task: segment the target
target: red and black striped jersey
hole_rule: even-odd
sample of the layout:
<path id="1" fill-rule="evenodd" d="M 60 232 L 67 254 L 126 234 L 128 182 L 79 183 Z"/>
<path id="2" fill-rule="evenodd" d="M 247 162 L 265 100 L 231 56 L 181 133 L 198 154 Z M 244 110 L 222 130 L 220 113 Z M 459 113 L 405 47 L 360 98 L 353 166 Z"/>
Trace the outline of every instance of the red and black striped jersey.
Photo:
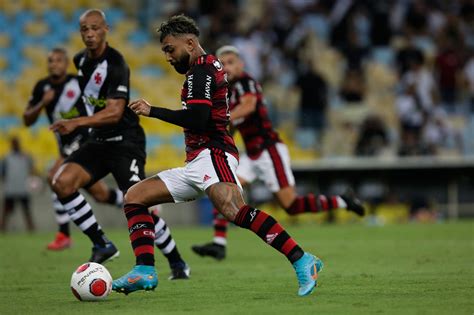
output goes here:
<path id="1" fill-rule="evenodd" d="M 181 97 L 183 108 L 187 109 L 187 105 L 198 104 L 211 107 L 211 116 L 205 130 L 193 130 L 184 128 L 186 151 L 186 161 L 191 161 L 203 150 L 207 148 L 217 148 L 234 155 L 238 159 L 238 152 L 233 139 L 228 130 L 230 114 L 227 97 L 228 85 L 223 67 L 219 60 L 214 55 L 201 55 L 186 74 L 186 79 L 182 88 Z"/>
<path id="2" fill-rule="evenodd" d="M 240 132 L 246 147 L 247 154 L 250 158 L 254 159 L 259 157 L 263 150 L 276 143 L 277 142 L 281 142 L 277 132 L 273 129 L 272 124 L 268 116 L 268 112 L 265 105 L 261 87 L 259 83 L 246 73 L 244 73 L 240 78 L 232 83 L 230 87 L 230 106 L 231 110 L 240 104 L 240 98 L 245 95 L 250 94 L 256 96 L 257 102 L 255 111 L 245 117 L 233 121 L 233 124 Z"/>

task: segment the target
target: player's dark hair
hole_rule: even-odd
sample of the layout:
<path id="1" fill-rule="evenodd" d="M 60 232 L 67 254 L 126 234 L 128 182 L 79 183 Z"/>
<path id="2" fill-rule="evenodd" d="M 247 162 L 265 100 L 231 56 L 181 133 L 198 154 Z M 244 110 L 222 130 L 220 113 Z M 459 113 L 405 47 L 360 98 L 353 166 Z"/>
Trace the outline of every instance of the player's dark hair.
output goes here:
<path id="1" fill-rule="evenodd" d="M 64 55 L 67 60 L 68 58 L 68 53 L 66 49 L 62 47 L 54 47 L 51 51 L 51 53 L 60 53 Z"/>
<path id="2" fill-rule="evenodd" d="M 183 14 L 179 14 L 181 15 L 176 15 L 171 17 L 168 21 L 162 23 L 156 32 L 160 34 L 160 42 L 162 42 L 165 37 L 169 35 L 175 36 L 180 35 L 187 34 L 191 34 L 195 35 L 199 38 L 200 33 L 199 29 L 196 23 L 192 18 L 188 17 Z"/>

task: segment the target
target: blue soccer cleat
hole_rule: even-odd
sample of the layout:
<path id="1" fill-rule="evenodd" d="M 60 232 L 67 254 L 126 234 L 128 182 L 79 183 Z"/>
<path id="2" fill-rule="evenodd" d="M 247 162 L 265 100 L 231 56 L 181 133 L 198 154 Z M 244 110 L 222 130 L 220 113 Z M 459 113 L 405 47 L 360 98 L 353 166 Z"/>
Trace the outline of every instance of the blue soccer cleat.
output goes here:
<path id="1" fill-rule="evenodd" d="M 142 290 L 148 291 L 153 290 L 157 287 L 158 283 L 158 277 L 154 266 L 142 265 L 136 265 L 130 272 L 118 279 L 113 281 L 112 289 L 120 293 L 128 294 L 135 291 Z"/>
<path id="2" fill-rule="evenodd" d="M 305 296 L 311 294 L 317 285 L 318 274 L 322 269 L 324 265 L 322 261 L 318 258 L 308 253 L 304 253 L 302 257 L 293 264 L 297 277 L 299 286 L 298 295 L 301 296 Z"/>

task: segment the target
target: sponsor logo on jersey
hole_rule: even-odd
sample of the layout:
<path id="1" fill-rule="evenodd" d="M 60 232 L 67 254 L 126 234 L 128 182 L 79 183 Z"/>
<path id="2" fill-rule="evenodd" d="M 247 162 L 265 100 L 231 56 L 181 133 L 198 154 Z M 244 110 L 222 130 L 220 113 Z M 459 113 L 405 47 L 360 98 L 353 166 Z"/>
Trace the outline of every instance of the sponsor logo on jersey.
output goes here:
<path id="1" fill-rule="evenodd" d="M 211 87 L 212 77 L 208 75 L 206 75 L 205 92 L 205 98 L 206 98 L 210 100 L 211 98 L 211 91 L 210 93 Z"/>
<path id="2" fill-rule="evenodd" d="M 210 179 L 212 178 L 206 174 L 205 176 L 204 174 L 203 182 L 205 182 L 209 180 Z"/>
<path id="3" fill-rule="evenodd" d="M 192 95 L 193 89 L 193 76 L 192 74 L 188 76 L 187 81 L 188 90 L 187 93 L 187 98 L 191 98 L 194 96 Z"/>
<path id="4" fill-rule="evenodd" d="M 80 114 L 77 108 L 75 107 L 73 107 L 70 111 L 66 112 L 60 112 L 60 114 L 61 118 L 65 119 L 69 119 L 74 118 L 79 116 Z"/>
<path id="5" fill-rule="evenodd" d="M 104 98 L 98 99 L 91 96 L 87 97 L 86 98 L 86 103 L 89 105 L 96 107 L 101 108 L 106 106 L 106 99 Z"/>

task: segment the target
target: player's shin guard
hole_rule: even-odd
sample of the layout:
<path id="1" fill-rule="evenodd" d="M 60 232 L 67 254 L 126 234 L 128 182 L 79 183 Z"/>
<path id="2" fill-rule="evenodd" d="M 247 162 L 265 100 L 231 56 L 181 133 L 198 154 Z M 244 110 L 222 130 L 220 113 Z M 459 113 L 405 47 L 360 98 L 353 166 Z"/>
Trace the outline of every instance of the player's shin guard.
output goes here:
<path id="1" fill-rule="evenodd" d="M 57 195 L 53 192 L 51 196 L 52 199 L 53 207 L 55 211 L 55 218 L 59 228 L 59 232 L 63 233 L 64 235 L 69 236 L 70 234 L 69 224 L 70 218 L 68 214 L 68 211 L 66 210 L 58 199 Z"/>
<path id="2" fill-rule="evenodd" d="M 177 264 L 185 264 L 178 250 L 175 242 L 172 236 L 169 228 L 164 220 L 152 212 L 151 215 L 153 219 L 154 223 L 155 238 L 154 241 L 156 245 L 162 253 L 168 260 L 171 267 Z"/>
<path id="3" fill-rule="evenodd" d="M 286 256 L 291 263 L 293 263 L 302 257 L 304 253 L 297 243 L 296 243 L 279 223 L 271 216 L 260 210 L 245 205 L 240 209 L 235 218 L 234 223 L 239 226 L 250 230 L 257 234 L 264 241 Z"/>
<path id="4" fill-rule="evenodd" d="M 213 243 L 224 246 L 226 246 L 227 242 L 227 233 L 228 221 L 218 210 L 214 208 L 213 211 L 213 218 L 214 234 Z"/>
<path id="5" fill-rule="evenodd" d="M 128 223 L 131 244 L 136 258 L 136 265 L 147 265 L 154 266 L 154 224 L 153 219 L 149 212 L 148 208 L 142 205 L 136 204 L 124 204 L 124 210 Z"/>
<path id="6" fill-rule="evenodd" d="M 346 204 L 343 199 L 339 196 L 331 196 L 319 195 L 315 196 L 315 195 L 311 193 L 305 196 L 298 196 L 291 205 L 291 206 L 285 209 L 287 213 L 291 215 L 295 215 L 303 213 L 313 213 L 324 212 L 339 208 L 345 208 Z"/>
<path id="7" fill-rule="evenodd" d="M 70 218 L 91 240 L 96 246 L 104 247 L 108 241 L 103 232 L 101 228 L 98 224 L 96 219 L 93 213 L 90 205 L 85 199 L 79 192 L 76 192 L 71 195 L 67 197 L 58 199 L 68 213 Z"/>

